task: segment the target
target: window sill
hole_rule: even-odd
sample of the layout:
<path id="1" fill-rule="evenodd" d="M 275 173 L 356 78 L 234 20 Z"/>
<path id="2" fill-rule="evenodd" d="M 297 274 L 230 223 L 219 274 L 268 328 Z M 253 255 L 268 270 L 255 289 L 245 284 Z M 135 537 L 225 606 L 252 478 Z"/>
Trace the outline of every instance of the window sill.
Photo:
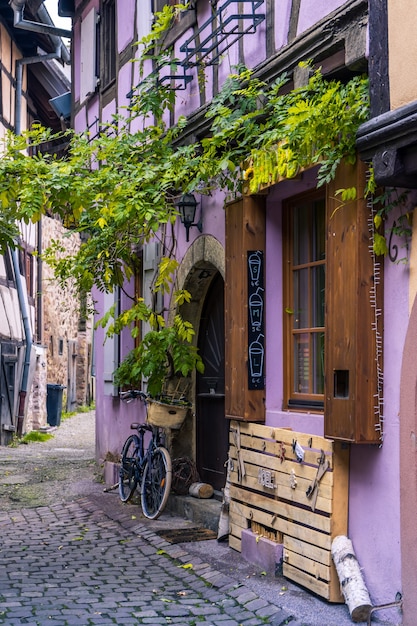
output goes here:
<path id="1" fill-rule="evenodd" d="M 322 413 L 324 412 L 324 401 L 299 400 L 289 400 L 286 410 L 291 411 L 304 411 Z"/>

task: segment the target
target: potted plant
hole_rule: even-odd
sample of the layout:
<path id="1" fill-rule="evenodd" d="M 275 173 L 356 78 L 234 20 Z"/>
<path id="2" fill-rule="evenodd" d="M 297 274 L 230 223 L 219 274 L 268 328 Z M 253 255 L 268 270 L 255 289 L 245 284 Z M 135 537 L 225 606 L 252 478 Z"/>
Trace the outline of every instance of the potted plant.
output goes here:
<path id="1" fill-rule="evenodd" d="M 205 368 L 196 346 L 191 343 L 195 332 L 190 322 L 183 320 L 180 314 L 176 314 L 171 325 L 166 325 L 162 318 L 158 316 L 158 326 L 146 333 L 138 345 L 125 358 L 114 373 L 114 383 L 120 387 L 140 388 L 143 379 L 147 380 L 148 402 L 148 421 L 155 425 L 173 428 L 179 428 L 185 418 L 190 406 L 187 396 L 188 378 L 195 369 L 202 373 Z"/>

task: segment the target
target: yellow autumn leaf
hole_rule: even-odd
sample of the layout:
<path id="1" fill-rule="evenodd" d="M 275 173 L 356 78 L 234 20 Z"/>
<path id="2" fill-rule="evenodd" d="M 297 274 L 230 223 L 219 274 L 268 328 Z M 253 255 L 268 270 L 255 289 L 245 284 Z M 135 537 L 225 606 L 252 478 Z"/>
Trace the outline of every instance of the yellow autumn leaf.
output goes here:
<path id="1" fill-rule="evenodd" d="M 387 255 L 388 251 L 387 243 L 385 237 L 382 236 L 375 232 L 374 237 L 374 241 L 373 248 L 376 255 L 379 256 Z"/>
<path id="2" fill-rule="evenodd" d="M 376 216 L 375 214 L 374 221 L 375 227 L 378 229 L 380 226 L 382 222 L 382 220 L 381 216 L 377 214 Z"/>
<path id="3" fill-rule="evenodd" d="M 96 225 L 100 227 L 101 228 L 105 228 L 103 227 L 107 226 L 107 221 L 102 217 L 101 217 L 96 221 Z"/>
<path id="4" fill-rule="evenodd" d="M 8 208 L 9 206 L 9 202 L 8 195 L 6 192 L 2 192 L 0 196 L 0 200 L 3 208 Z"/>

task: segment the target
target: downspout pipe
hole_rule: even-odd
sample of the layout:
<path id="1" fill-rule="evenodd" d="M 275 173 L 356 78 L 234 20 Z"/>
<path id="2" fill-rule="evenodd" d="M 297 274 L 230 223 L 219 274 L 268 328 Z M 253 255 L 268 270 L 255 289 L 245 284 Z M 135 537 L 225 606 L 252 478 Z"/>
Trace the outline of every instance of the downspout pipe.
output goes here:
<path id="1" fill-rule="evenodd" d="M 55 52 L 36 56 L 23 58 L 16 61 L 16 87 L 15 110 L 15 132 L 18 136 L 21 132 L 21 115 L 23 80 L 23 66 L 50 60 L 62 60 L 68 64 L 70 60 L 70 55 L 59 36 L 71 37 L 72 33 L 62 29 L 58 29 L 50 25 L 51 21 L 49 15 L 42 4 L 38 13 L 39 17 L 49 24 L 42 24 L 23 20 L 23 12 L 26 1 L 18 0 L 12 0 L 11 5 L 14 11 L 14 21 L 15 27 L 34 32 L 48 33 L 55 45 Z M 19 393 L 19 402 L 17 414 L 17 433 L 21 436 L 23 429 L 26 397 L 27 397 L 31 355 L 33 343 L 33 337 L 29 318 L 27 302 L 25 297 L 19 265 L 18 253 L 15 247 L 11 253 L 22 320 L 26 342 L 25 356 Z"/>
<path id="2" fill-rule="evenodd" d="M 17 249 L 15 247 L 11 252 L 19 303 L 21 312 L 26 344 L 24 361 L 19 393 L 19 402 L 17 414 L 17 433 L 20 437 L 23 433 L 23 429 L 25 412 L 25 405 L 28 388 L 30 365 L 33 342 L 33 337 L 29 317 L 26 298 L 25 298 L 19 264 Z M 48 54 L 32 57 L 21 58 L 16 61 L 16 86 L 15 109 L 15 131 L 16 135 L 20 135 L 21 131 L 21 116 L 22 96 L 23 74 L 23 66 L 31 64 L 54 59 L 59 58 L 59 52 L 56 52 Z"/>
<path id="3" fill-rule="evenodd" d="M 23 80 L 23 66 L 51 60 L 55 60 L 60 58 L 60 52 L 58 48 L 56 52 L 30 57 L 26 57 L 16 60 L 16 86 L 15 109 L 15 134 L 20 136 L 21 130 L 21 112 L 22 102 Z"/>
<path id="4" fill-rule="evenodd" d="M 25 410 L 25 405 L 28 389 L 29 373 L 32 347 L 33 343 L 32 333 L 30 325 L 27 303 L 23 289 L 22 278 L 20 271 L 17 248 L 12 248 L 11 254 L 17 290 L 22 319 L 26 341 L 25 357 L 23 367 L 22 377 L 19 394 L 19 402 L 17 414 L 17 433 L 20 437 L 23 433 L 23 429 Z"/>
<path id="5" fill-rule="evenodd" d="M 11 0 L 10 5 L 14 13 L 14 27 L 33 32 L 42 33 L 50 36 L 54 43 L 55 47 L 62 46 L 62 61 L 68 64 L 70 61 L 70 55 L 67 49 L 60 40 L 61 37 L 68 38 L 72 38 L 72 31 L 70 30 L 59 28 L 54 25 L 46 9 L 43 4 L 38 9 L 37 14 L 42 21 L 43 22 L 35 22 L 24 19 L 24 11 L 26 0 Z"/>

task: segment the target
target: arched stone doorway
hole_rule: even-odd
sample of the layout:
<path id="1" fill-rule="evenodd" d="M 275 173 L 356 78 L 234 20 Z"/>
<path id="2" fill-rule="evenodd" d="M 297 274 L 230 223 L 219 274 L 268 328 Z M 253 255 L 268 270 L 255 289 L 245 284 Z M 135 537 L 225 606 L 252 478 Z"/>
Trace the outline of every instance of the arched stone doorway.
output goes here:
<path id="1" fill-rule="evenodd" d="M 416 565 L 417 545 L 417 405 L 417 361 L 416 357 L 417 343 L 417 299 L 416 297 L 411 313 L 404 348 L 401 375 L 400 404 L 400 494 L 401 528 L 402 589 L 403 595 L 403 626 L 411 626 L 415 623 L 417 612 L 417 569 Z"/>
<path id="2" fill-rule="evenodd" d="M 208 349 L 204 344 L 203 340 L 207 330 L 207 315 L 219 318 L 218 306 L 213 308 L 213 304 L 219 304 L 219 293 L 223 296 L 224 284 L 225 260 L 224 249 L 220 242 L 211 235 L 203 235 L 194 241 L 188 250 L 179 267 L 177 273 L 176 287 L 180 289 L 186 289 L 192 294 L 192 301 L 181 306 L 181 312 L 184 317 L 193 324 L 196 333 L 195 340 L 203 350 Z M 214 399 L 205 397 L 203 387 L 208 382 L 203 378 L 198 380 L 198 389 L 196 376 L 193 380 L 191 396 L 193 407 L 192 415 L 187 418 L 186 422 L 172 443 L 174 457 L 188 456 L 197 461 L 201 468 L 205 465 L 210 444 L 202 433 L 200 419 L 206 419 L 211 409 L 207 409 L 207 403 Z M 219 427 L 213 426 L 223 442 L 223 448 L 227 449 L 228 423 L 224 416 L 224 389 L 223 392 L 223 409 L 215 408 Z M 224 344 L 224 330 L 215 325 L 215 333 L 223 334 L 217 338 Z M 219 488 L 224 486 L 223 478 L 219 477 L 214 487 Z M 201 476 L 202 480 L 213 483 L 214 476 Z M 201 446 L 207 446 L 207 450 L 202 450 Z M 221 390 L 216 400 L 220 400 Z M 223 413 L 221 423 L 219 416 Z"/>

